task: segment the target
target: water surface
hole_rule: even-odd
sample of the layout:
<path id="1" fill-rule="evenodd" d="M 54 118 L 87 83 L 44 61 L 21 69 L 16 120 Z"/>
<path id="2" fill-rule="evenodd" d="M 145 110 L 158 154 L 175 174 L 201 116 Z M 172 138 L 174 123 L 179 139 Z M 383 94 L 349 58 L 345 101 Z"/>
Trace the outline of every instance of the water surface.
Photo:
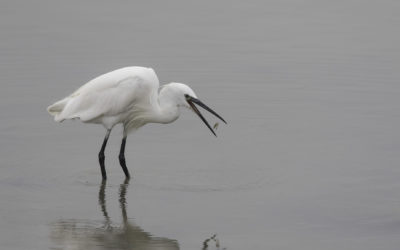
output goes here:
<path id="1" fill-rule="evenodd" d="M 396 1 L 291 1 L 254 1 L 182 2 L 76 1 L 60 2 L 42 0 L 38 1 L 1 1 L 0 6 L 0 111 L 2 119 L 0 125 L 0 247 L 6 249 L 202 249 L 206 240 L 210 249 L 218 249 L 213 234 L 219 240 L 219 249 L 398 249 L 400 229 L 400 133 L 400 84 L 400 4 Z M 186 111 L 178 121 L 170 125 L 148 125 L 128 138 L 126 156 L 133 179 L 126 184 L 117 159 L 121 136 L 120 128 L 113 130 L 106 152 L 107 183 L 101 183 L 97 155 L 105 132 L 102 127 L 74 122 L 54 123 L 45 110 L 48 105 L 68 94 L 93 77 L 128 64 L 154 67 L 162 84 L 174 81 L 188 83 L 200 98 L 228 120 L 229 126 L 220 125 L 215 139 L 198 118 Z M 217 121 L 208 115 L 211 124 Z"/>

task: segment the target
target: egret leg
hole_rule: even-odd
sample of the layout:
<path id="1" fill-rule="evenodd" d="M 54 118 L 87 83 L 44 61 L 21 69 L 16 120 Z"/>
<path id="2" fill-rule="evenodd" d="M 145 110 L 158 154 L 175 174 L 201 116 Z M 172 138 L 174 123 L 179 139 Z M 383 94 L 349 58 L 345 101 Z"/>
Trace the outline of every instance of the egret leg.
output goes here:
<path id="1" fill-rule="evenodd" d="M 105 159 L 104 151 L 111 131 L 111 129 L 108 129 L 105 136 L 101 149 L 98 155 L 99 159 L 100 166 L 102 175 L 102 179 L 105 180 L 107 179 L 105 167 L 104 161 Z"/>
<path id="2" fill-rule="evenodd" d="M 122 168 L 125 174 L 126 178 L 126 179 L 130 179 L 130 175 L 128 170 L 126 166 L 125 155 L 124 156 L 126 140 L 126 136 L 124 136 L 122 140 L 120 151 L 119 157 L 119 161 Z"/>

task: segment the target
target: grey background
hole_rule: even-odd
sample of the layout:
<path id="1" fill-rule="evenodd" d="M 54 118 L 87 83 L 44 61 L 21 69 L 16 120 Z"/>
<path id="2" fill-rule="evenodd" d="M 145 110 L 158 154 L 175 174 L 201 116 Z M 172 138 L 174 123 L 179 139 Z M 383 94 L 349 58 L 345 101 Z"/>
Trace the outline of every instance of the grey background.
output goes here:
<path id="1" fill-rule="evenodd" d="M 204 240 L 217 233 L 222 249 L 398 249 L 400 242 L 400 136 L 399 84 L 400 74 L 400 5 L 398 1 L 318 1 L 314 0 L 254 1 L 49 1 L 0 1 L 0 8 L 0 201 L 0 248 L 5 249 L 164 249 L 201 249 Z M 121 136 L 120 128 L 113 131 L 106 153 L 106 166 L 110 177 L 105 187 L 107 210 L 111 221 L 108 225 L 99 205 L 100 177 L 97 154 L 105 132 L 102 127 L 74 122 L 54 123 L 45 110 L 48 105 L 70 93 L 95 76 L 128 65 L 148 66 L 155 69 L 162 83 L 177 81 L 189 84 L 200 98 L 228 120 L 229 126 L 220 125 L 215 139 L 197 117 L 187 111 L 172 125 L 148 125 L 129 137 L 126 151 L 128 166 L 134 177 L 127 187 L 126 203 L 118 201 L 123 177 L 117 158 Z M 126 204 L 127 221 L 121 223 L 121 205 Z M 136 245 L 130 242 L 136 239 L 141 243 Z M 208 115 L 212 125 L 216 120 Z"/>

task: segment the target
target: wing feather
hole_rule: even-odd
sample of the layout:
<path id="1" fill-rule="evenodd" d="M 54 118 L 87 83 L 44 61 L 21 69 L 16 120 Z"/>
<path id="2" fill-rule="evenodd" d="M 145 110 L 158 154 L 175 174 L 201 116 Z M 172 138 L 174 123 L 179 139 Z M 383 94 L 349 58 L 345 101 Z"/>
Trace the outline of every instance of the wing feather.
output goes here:
<path id="1" fill-rule="evenodd" d="M 89 122 L 103 116 L 115 116 L 124 112 L 136 105 L 149 105 L 146 103 L 151 103 L 154 93 L 158 90 L 159 84 L 158 78 L 153 69 L 140 67 L 127 67 L 110 72 L 100 76 L 90 81 L 81 87 L 69 96 L 62 100 L 63 107 L 60 108 L 60 101 L 50 106 L 48 110 L 51 114 L 55 115 L 55 120 L 60 121 L 68 119 L 78 118 L 85 122 Z"/>

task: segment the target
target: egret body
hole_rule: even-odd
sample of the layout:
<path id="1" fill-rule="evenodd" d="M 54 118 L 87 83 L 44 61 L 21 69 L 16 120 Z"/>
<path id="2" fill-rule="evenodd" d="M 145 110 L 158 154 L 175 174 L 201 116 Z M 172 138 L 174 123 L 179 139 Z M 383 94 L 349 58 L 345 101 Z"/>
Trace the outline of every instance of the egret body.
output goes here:
<path id="1" fill-rule="evenodd" d="M 158 78 L 153 69 L 142 67 L 126 67 L 101 75 L 85 84 L 70 95 L 61 100 L 54 103 L 47 108 L 48 112 L 54 116 L 55 121 L 60 122 L 69 119 L 79 119 L 85 123 L 102 124 L 107 130 L 99 155 L 99 161 L 103 180 L 107 178 L 104 162 L 105 157 L 104 152 L 111 130 L 117 124 L 121 123 L 123 126 L 123 136 L 120 150 L 119 159 L 120 164 L 125 174 L 126 178 L 131 178 L 126 165 L 124 153 L 127 135 L 148 123 L 161 123 L 166 124 L 174 121 L 180 116 L 180 108 L 184 107 L 193 110 L 201 119 L 215 136 L 216 135 L 214 131 L 195 105 L 196 104 L 210 112 L 226 123 L 224 119 L 211 109 L 199 100 L 193 90 L 187 85 L 180 83 L 170 83 L 160 87 Z"/>

